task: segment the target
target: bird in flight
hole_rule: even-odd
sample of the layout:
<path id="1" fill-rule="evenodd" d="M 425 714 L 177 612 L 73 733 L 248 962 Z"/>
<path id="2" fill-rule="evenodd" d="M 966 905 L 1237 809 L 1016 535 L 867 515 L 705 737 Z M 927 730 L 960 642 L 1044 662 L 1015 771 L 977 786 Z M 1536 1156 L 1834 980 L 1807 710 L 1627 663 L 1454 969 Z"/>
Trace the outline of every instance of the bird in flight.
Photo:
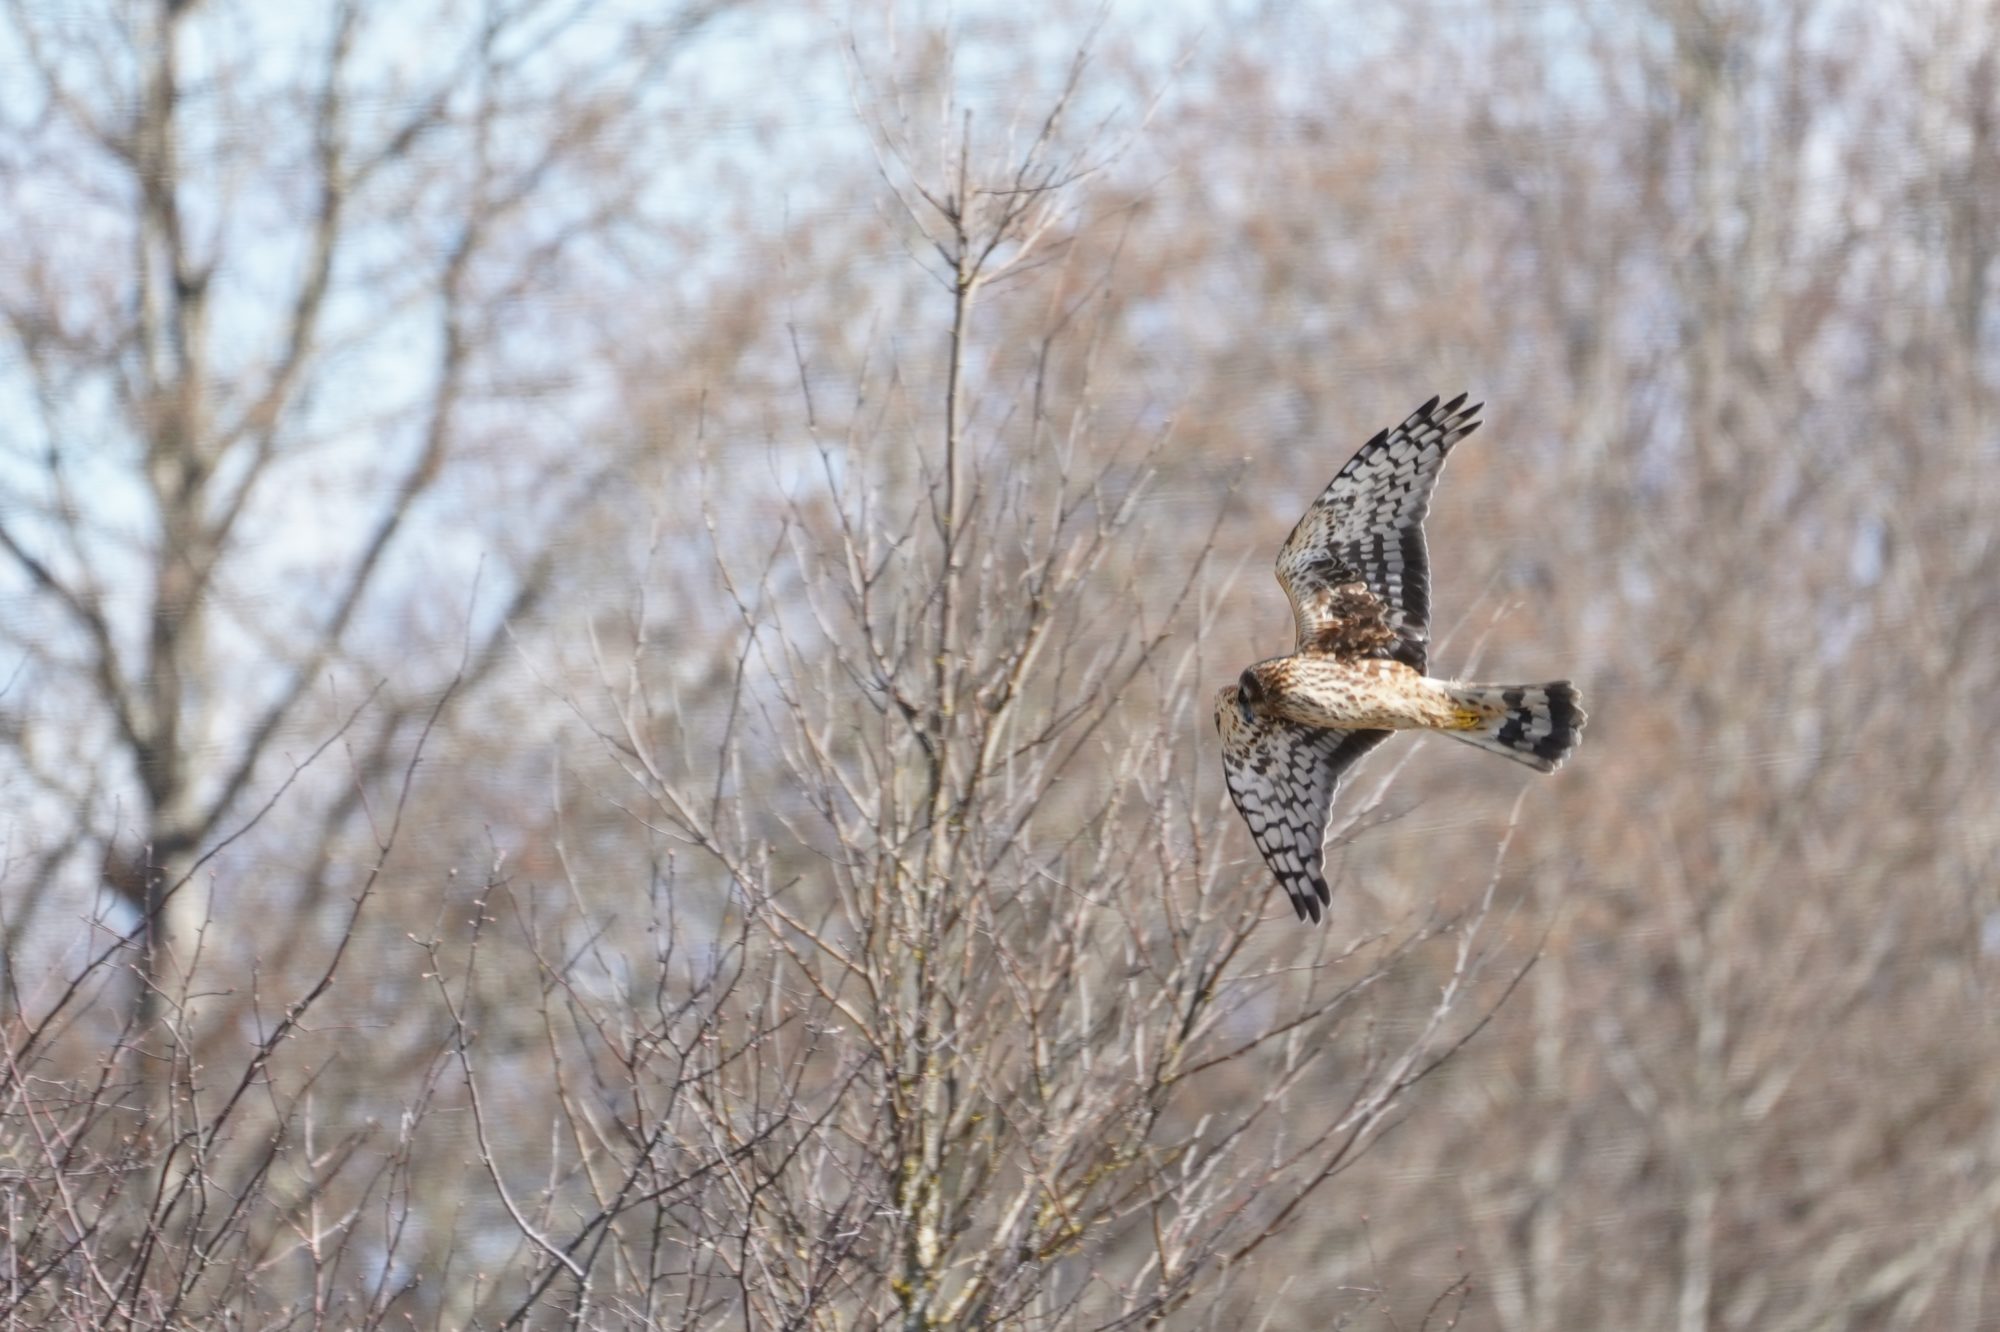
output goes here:
<path id="1" fill-rule="evenodd" d="M 1400 425 L 1376 434 L 1349 460 L 1299 521 L 1279 552 L 1275 572 L 1291 603 L 1297 635 L 1293 654 L 1256 663 L 1217 693 L 1215 708 L 1228 788 L 1261 853 L 1301 919 L 1320 920 L 1331 896 L 1322 871 L 1323 836 L 1333 797 L 1348 769 L 1396 730 L 1433 730 L 1552 773 L 1576 746 L 1586 718 L 1576 689 L 1568 680 L 1536 685 L 1467 684 L 1426 675 L 1430 602 L 1428 556 L 1423 524 L 1438 474 L 1453 447 L 1476 428 L 1481 404 L 1465 407 L 1463 394 L 1444 404 L 1435 396 Z"/>

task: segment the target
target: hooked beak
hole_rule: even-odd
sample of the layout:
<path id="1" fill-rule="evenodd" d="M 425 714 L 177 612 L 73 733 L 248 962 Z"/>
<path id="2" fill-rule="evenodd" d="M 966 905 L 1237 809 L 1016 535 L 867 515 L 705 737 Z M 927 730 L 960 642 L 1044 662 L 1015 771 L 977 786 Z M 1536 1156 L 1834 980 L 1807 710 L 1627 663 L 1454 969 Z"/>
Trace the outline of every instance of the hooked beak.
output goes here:
<path id="1" fill-rule="evenodd" d="M 1239 687 L 1237 694 L 1237 708 L 1242 719 L 1246 725 L 1255 726 L 1256 718 L 1250 706 L 1244 690 Z"/>

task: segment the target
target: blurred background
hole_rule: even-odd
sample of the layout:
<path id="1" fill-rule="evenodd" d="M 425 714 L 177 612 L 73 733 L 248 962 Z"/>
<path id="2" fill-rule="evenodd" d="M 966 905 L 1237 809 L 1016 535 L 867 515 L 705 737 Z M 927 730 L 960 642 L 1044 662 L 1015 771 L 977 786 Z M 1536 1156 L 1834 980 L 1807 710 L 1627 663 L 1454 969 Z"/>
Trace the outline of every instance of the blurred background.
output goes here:
<path id="1" fill-rule="evenodd" d="M 274 6 L 228 0 L 11 0 L 0 28 L 0 1008 L 9 1045 L 0 1145 L 8 1325 L 119 1314 L 138 1324 L 736 1326 L 782 1320 L 745 1291 L 784 1289 L 795 1325 L 1251 1325 L 1832 1329 L 2000 1327 L 2000 452 L 1993 258 L 2000 245 L 2000 13 L 1976 0 L 1052 6 L 498 0 Z M 944 1145 L 925 1180 L 971 1198 L 957 1230 L 888 1162 L 870 1218 L 820 1230 L 823 1285 L 741 1257 L 784 1229 L 756 1209 L 797 1179 L 789 1156 L 712 1212 L 590 1170 L 639 1142 L 729 1161 L 800 1116 L 747 1084 L 704 1102 L 697 1053 L 816 1012 L 789 1091 L 835 1116 L 873 1085 L 889 1143 L 942 1072 L 842 1046 L 903 989 L 843 989 L 789 952 L 824 918 L 829 956 L 904 958 L 849 900 L 855 816 L 889 862 L 927 845 L 905 926 L 1010 952 L 1037 928 L 1004 904 L 1065 901 L 1117 985 L 1207 931 L 1211 901 L 1261 914 L 1189 993 L 1359 949 L 1380 982 L 1231 1149 L 1281 1168 L 1288 1125 L 1334 1117 L 1459 975 L 1445 922 L 1478 909 L 1486 961 L 1435 1071 L 1402 1077 L 1264 1242 L 1176 1252 L 1123 1193 L 1088 1227 L 986 1203 Z M 1350 792 L 1370 812 L 1330 849 L 1331 926 L 1295 928 L 1222 794 L 1205 697 L 1290 638 L 1268 561 L 1303 507 L 1366 436 L 1461 388 L 1489 404 L 1431 514 L 1437 671 L 1492 680 L 1576 678 L 1592 715 L 1580 757 L 1550 781 L 1433 741 L 1385 749 Z M 1063 871 L 1010 869 L 1028 826 L 996 811 L 990 878 L 939 870 L 938 840 L 1026 781 L 1006 745 L 951 750 L 1020 692 L 1062 728 Z M 988 679 L 980 646 L 1052 568 L 1069 607 L 1049 648 Z M 1114 908 L 1102 864 L 1176 809 L 1172 864 Z M 1181 1086 L 1133 1143 L 1277 1086 L 1253 1065 L 1240 1081 Z M 968 1297 L 989 1261 L 950 1244 L 1023 1224 L 1015 1303 Z M 645 1066 L 728 959 L 758 994 L 709 1008 L 669 1076 Z M 1294 999 L 1248 1002 L 1215 1029 L 1283 1039 Z M 1073 564 L 1038 545 L 1073 519 L 1105 533 Z M 995 906 L 987 924 L 935 919 L 940 888 Z M 1071 1052 L 1136 1047 L 1088 1020 Z M 933 816 L 899 832 L 883 810 L 927 798 Z"/>

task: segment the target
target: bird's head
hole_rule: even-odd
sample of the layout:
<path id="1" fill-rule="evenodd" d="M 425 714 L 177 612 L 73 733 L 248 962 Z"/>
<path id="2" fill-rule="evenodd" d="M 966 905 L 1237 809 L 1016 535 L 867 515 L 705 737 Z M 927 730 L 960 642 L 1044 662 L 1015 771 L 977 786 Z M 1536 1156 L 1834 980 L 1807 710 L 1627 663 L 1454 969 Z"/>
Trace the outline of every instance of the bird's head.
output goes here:
<path id="1" fill-rule="evenodd" d="M 1236 689 L 1236 705 L 1245 723 L 1254 725 L 1256 709 L 1264 699 L 1265 689 L 1254 667 L 1243 670 Z"/>
<path id="2" fill-rule="evenodd" d="M 1267 688 L 1253 667 L 1244 671 L 1235 684 L 1221 687 L 1216 693 L 1214 701 L 1216 724 L 1225 734 L 1238 727 L 1255 727 L 1259 721 L 1257 712 L 1267 697 Z"/>

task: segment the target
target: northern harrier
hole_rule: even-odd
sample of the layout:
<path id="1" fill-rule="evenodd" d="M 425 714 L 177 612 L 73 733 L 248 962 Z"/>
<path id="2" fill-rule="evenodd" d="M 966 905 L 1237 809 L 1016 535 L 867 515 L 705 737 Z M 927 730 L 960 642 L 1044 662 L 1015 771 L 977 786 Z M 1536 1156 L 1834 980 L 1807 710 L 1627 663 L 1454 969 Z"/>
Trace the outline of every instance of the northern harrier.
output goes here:
<path id="1" fill-rule="evenodd" d="M 1302 919 L 1320 920 L 1331 894 L 1322 872 L 1322 839 L 1332 799 L 1347 769 L 1397 729 L 1434 729 L 1550 773 L 1574 749 L 1586 718 L 1576 689 L 1568 680 L 1539 685 L 1486 685 L 1434 679 L 1425 674 L 1429 615 L 1428 558 L 1423 526 L 1435 480 L 1453 446 L 1476 428 L 1481 403 L 1465 409 L 1463 394 L 1442 406 L 1435 396 L 1395 429 L 1379 432 L 1353 456 L 1303 516 L 1278 554 L 1276 573 L 1291 602 L 1297 635 L 1294 653 L 1255 664 L 1216 696 L 1216 715 L 1229 791 L 1264 858 Z"/>

